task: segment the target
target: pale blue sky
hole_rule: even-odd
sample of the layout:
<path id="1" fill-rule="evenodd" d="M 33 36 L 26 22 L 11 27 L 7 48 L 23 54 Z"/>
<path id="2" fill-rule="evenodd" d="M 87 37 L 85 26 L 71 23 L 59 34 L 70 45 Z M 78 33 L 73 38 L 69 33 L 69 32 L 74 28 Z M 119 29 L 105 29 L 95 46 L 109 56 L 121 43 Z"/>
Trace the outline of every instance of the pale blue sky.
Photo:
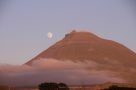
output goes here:
<path id="1" fill-rule="evenodd" d="M 104 38 L 111 39 L 119 42 L 123 44 L 132 50 L 136 52 L 136 8 L 136 4 L 135 0 L 6 0 L 2 4 L 2 0 L 1 0 L 0 9 L 0 63 L 9 64 L 22 64 L 34 57 L 42 51 L 46 49 L 51 45 L 52 45 L 57 41 L 63 38 L 65 34 L 69 32 L 73 29 L 77 29 L 84 30 L 95 33 L 95 34 L 100 36 Z M 49 31 L 53 33 L 54 35 L 55 36 L 51 39 L 47 39 L 46 35 Z"/>

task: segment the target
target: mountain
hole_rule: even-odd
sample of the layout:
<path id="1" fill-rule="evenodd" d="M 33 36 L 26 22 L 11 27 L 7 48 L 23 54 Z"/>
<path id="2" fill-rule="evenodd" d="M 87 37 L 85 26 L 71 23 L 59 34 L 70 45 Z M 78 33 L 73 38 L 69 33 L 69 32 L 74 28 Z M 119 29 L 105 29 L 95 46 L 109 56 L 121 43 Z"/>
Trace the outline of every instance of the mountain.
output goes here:
<path id="1" fill-rule="evenodd" d="M 136 82 L 136 64 L 135 66 L 136 58 L 136 54 L 132 51 L 123 45 L 114 41 L 101 38 L 94 34 L 89 32 L 79 32 L 73 31 L 67 34 L 66 34 L 64 38 L 53 45 L 46 50 L 42 52 L 31 60 L 26 63 L 22 65 L 7 65 L 0 64 L 0 85 L 4 85 L 18 87 L 25 87 L 36 86 L 43 82 L 62 82 L 72 86 L 73 85 L 97 85 L 102 84 L 108 82 L 116 83 L 120 83 L 124 85 L 134 85 Z M 106 85 L 102 86 L 103 87 L 107 87 L 107 83 Z"/>
<path id="2" fill-rule="evenodd" d="M 78 62 L 79 61 L 92 60 L 96 62 L 105 63 L 110 63 L 110 61 L 114 61 L 114 63 L 119 62 L 123 63 L 122 64 L 122 65 L 129 66 L 134 66 L 135 68 L 135 64 L 134 63 L 132 63 L 136 61 L 136 54 L 130 50 L 126 47 L 118 43 L 111 40 L 109 40 L 103 39 L 89 32 L 79 32 L 73 31 L 70 33 L 65 35 L 64 39 L 63 39 L 59 41 L 55 44 L 46 50 L 44 51 L 34 58 L 26 63 L 27 65 L 31 65 L 32 62 L 41 58 L 51 58 L 61 60 L 72 60 L 76 62 L 76 61 Z"/>
<path id="3" fill-rule="evenodd" d="M 101 38 L 89 32 L 81 32 L 73 31 L 67 34 L 66 34 L 64 38 L 53 45 L 46 50 L 42 52 L 34 58 L 26 63 L 24 64 L 29 66 L 33 65 L 33 62 L 36 66 L 36 63 L 35 62 L 39 61 L 42 59 L 54 59 L 62 62 L 67 61 L 71 61 L 75 63 L 81 63 L 88 66 L 85 68 L 90 71 L 87 72 L 92 72 L 95 70 L 99 72 L 100 76 L 102 76 L 102 73 L 109 75 L 106 73 L 110 73 L 110 74 L 109 78 L 116 77 L 118 77 L 124 80 L 124 81 L 121 82 L 128 83 L 132 83 L 136 82 L 136 64 L 135 66 L 136 58 L 136 54 L 132 51 L 123 45 L 119 43 L 114 41 Z M 105 77 L 107 77 L 106 75 Z M 116 81 L 115 79 L 114 81 Z M 46 64 L 46 61 L 45 62 Z"/>

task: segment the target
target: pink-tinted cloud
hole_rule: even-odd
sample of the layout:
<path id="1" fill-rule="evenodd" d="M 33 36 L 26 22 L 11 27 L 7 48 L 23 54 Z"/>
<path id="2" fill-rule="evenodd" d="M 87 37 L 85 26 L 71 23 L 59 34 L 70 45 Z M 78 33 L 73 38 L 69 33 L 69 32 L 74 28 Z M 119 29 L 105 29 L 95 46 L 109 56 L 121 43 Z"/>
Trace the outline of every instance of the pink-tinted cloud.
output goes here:
<path id="1" fill-rule="evenodd" d="M 14 86 L 22 86 L 37 85 L 41 83 L 42 82 L 48 81 L 57 82 L 62 82 L 66 83 L 70 85 L 80 85 L 84 83 L 85 84 L 95 84 L 107 82 L 125 82 L 124 80 L 118 77 L 114 77 L 113 72 L 111 71 L 105 70 L 101 70 L 101 71 L 94 69 L 96 68 L 98 64 L 94 62 L 88 61 L 90 62 L 76 62 L 76 63 L 69 60 L 61 61 L 63 60 L 47 59 L 40 59 L 33 62 L 32 66 L 22 65 L 23 66 L 9 65 L 0 65 L 0 84 L 4 84 Z M 88 69 L 88 68 L 92 68 L 93 69 Z"/>

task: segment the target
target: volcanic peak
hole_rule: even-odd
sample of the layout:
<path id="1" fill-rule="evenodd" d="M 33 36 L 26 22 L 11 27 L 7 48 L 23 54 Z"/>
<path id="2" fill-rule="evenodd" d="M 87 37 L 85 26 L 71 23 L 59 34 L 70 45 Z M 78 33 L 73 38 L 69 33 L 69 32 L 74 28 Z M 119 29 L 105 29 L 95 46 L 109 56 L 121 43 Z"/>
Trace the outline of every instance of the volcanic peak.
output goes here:
<path id="1" fill-rule="evenodd" d="M 65 35 L 64 40 L 69 41 L 67 40 L 76 41 L 85 41 L 96 40 L 101 39 L 99 37 L 89 32 L 81 32 L 83 31 L 78 32 L 74 30 L 73 31 Z"/>

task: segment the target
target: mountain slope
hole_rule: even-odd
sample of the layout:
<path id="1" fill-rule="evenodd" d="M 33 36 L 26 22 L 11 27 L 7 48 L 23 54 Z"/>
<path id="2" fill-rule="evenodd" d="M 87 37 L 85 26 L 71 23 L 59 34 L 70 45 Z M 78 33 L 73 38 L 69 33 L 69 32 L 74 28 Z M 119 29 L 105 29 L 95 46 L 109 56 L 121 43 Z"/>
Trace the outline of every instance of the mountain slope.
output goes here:
<path id="1" fill-rule="evenodd" d="M 87 32 L 76 32 L 74 31 L 69 34 L 67 34 L 66 33 L 65 38 L 58 42 L 54 45 L 49 48 L 41 53 L 30 61 L 26 63 L 26 64 L 30 65 L 33 61 L 42 58 L 52 58 L 62 60 L 71 60 L 76 61 L 93 60 L 97 62 L 106 63 L 107 63 L 108 60 L 121 61 L 122 61 L 123 64 L 129 66 L 133 66 L 128 63 L 133 64 L 132 61 L 133 63 L 136 59 L 136 54 L 124 46 L 116 42 L 109 40 L 103 39 L 91 33 Z"/>
<path id="2" fill-rule="evenodd" d="M 126 47 L 114 41 L 110 40 L 103 39 L 89 32 L 79 32 L 73 31 L 72 33 L 66 34 L 64 38 L 46 50 L 44 51 L 34 58 L 26 63 L 24 64 L 32 66 L 35 61 L 39 61 L 42 59 L 55 59 L 63 62 L 64 61 L 71 61 L 76 63 L 81 62 L 79 63 L 84 63 L 89 64 L 87 63 L 91 62 L 90 66 L 85 69 L 88 69 L 90 71 L 96 70 L 99 71 L 108 71 L 112 72 L 111 75 L 125 79 L 127 82 L 132 83 L 136 82 L 136 75 L 135 77 L 136 71 L 136 64 L 135 66 L 136 58 L 136 54 L 132 51 Z M 92 63 L 93 63 L 95 67 L 92 68 Z M 46 61 L 45 62 L 46 64 Z"/>

